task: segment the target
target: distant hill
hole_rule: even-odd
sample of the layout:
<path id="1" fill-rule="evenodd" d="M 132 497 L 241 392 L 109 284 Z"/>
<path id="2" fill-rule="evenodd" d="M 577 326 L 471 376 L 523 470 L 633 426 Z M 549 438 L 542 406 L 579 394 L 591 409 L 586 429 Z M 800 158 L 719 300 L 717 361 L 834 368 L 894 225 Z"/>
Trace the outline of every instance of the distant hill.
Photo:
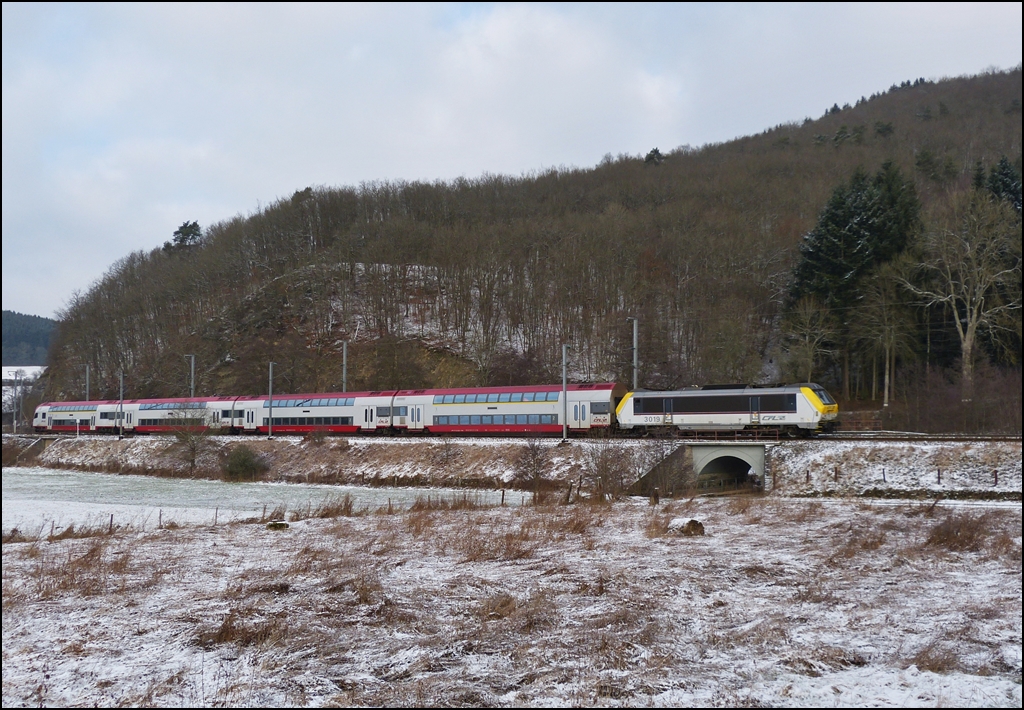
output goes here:
<path id="1" fill-rule="evenodd" d="M 42 317 L 3 310 L 2 315 L 2 365 L 7 366 L 46 366 L 51 337 L 58 323 L 54 320 Z"/>

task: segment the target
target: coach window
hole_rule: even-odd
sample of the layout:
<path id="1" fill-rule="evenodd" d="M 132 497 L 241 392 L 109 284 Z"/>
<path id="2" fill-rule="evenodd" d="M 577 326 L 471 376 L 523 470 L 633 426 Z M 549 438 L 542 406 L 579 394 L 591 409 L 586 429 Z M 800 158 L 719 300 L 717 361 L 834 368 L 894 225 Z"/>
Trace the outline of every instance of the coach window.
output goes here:
<path id="1" fill-rule="evenodd" d="M 523 401 L 523 394 L 521 393 L 513 393 L 511 396 L 510 401 L 513 402 L 519 402 Z"/>

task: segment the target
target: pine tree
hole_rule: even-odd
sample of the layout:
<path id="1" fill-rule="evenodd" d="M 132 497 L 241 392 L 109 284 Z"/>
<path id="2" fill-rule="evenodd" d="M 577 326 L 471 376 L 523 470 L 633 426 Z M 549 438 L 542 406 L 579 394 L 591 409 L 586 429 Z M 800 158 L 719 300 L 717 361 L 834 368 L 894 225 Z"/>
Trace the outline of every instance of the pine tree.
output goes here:
<path id="1" fill-rule="evenodd" d="M 1022 207 L 1022 184 L 1021 175 L 1004 155 L 989 174 L 988 183 L 988 189 L 998 199 L 1004 200 L 1010 203 L 1019 215 Z"/>
<path id="2" fill-rule="evenodd" d="M 920 226 L 920 205 L 913 184 L 904 178 L 897 167 L 887 161 L 872 179 L 863 169 L 858 169 L 847 184 L 840 185 L 834 191 L 815 226 L 806 236 L 800 248 L 801 257 L 794 274 L 789 311 L 804 299 L 813 298 L 830 312 L 836 331 L 833 343 L 842 354 L 844 398 L 849 396 L 849 357 L 853 342 L 851 327 L 853 308 L 862 298 L 865 277 L 881 264 L 887 263 L 902 253 Z"/>
<path id="3" fill-rule="evenodd" d="M 972 179 L 972 188 L 976 190 L 983 190 L 986 186 L 986 171 L 982 161 L 978 160 L 976 163 L 974 173 Z"/>
<path id="4" fill-rule="evenodd" d="M 845 308 L 856 298 L 858 282 L 872 266 L 892 260 L 905 249 L 910 238 L 920 227 L 920 205 L 912 183 L 904 179 L 898 167 L 887 161 L 872 179 L 861 168 L 856 171 L 848 184 L 836 188 L 814 228 L 806 236 L 800 248 L 801 258 L 795 272 L 791 298 L 794 303 L 804 296 L 813 296 L 828 308 Z"/>

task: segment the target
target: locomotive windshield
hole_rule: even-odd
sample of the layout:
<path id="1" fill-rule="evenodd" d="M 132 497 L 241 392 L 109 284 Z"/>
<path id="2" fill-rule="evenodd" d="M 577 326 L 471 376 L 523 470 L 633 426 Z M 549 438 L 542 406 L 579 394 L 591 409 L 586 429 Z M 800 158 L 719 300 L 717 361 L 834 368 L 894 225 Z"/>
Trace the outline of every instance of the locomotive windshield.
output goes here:
<path id="1" fill-rule="evenodd" d="M 829 405 L 836 404 L 835 400 L 821 387 L 814 387 L 813 390 L 814 392 L 824 404 Z"/>

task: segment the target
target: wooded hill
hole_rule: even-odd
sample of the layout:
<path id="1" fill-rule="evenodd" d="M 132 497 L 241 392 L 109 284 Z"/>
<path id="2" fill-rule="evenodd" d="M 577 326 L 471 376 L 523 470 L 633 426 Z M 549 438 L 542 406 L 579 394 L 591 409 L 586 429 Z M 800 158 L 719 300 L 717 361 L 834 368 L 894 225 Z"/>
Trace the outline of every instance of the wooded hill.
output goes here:
<path id="1" fill-rule="evenodd" d="M 197 393 L 266 393 L 268 361 L 275 361 L 275 392 L 338 391 L 342 384 L 342 341 L 350 341 L 348 388 L 355 389 L 547 382 L 560 379 L 562 342 L 569 344 L 573 379 L 631 381 L 631 315 L 640 319 L 640 385 L 654 390 L 703 383 L 815 379 L 864 408 L 878 407 L 887 391 L 907 424 L 942 429 L 941 410 L 956 419 L 951 428 L 1004 428 L 1006 391 L 1015 397 L 1016 431 L 1020 429 L 1020 265 L 1021 69 L 933 82 L 916 79 L 811 119 L 722 144 L 605 158 L 596 168 L 552 170 L 516 177 L 494 175 L 436 183 L 377 182 L 353 187 L 308 187 L 259 211 L 204 228 L 187 221 L 163 247 L 117 261 L 92 290 L 67 304 L 50 355 L 47 398 L 81 396 L 86 363 L 92 366 L 94 392 L 116 395 L 119 370 L 132 397 L 179 396 L 188 393 L 188 353 L 197 355 Z M 981 204 L 1013 205 L 990 188 L 993 178 L 1016 180 L 1016 215 L 992 217 L 1017 243 L 1002 251 L 1011 271 L 987 295 L 1008 307 L 979 326 L 970 361 L 979 363 L 966 410 L 960 406 L 963 340 L 956 330 L 953 307 L 922 295 L 941 276 L 910 267 L 933 263 L 927 236 L 958 232 L 957 214 L 970 222 Z M 836 215 L 847 214 L 857 225 L 865 208 L 887 223 L 858 237 L 871 252 L 846 251 L 814 268 L 846 275 L 847 282 L 808 279 L 806 263 L 846 229 Z M 854 322 L 882 268 L 889 269 L 887 296 L 900 311 L 899 341 Z"/>
<path id="2" fill-rule="evenodd" d="M 51 336 L 56 325 L 52 319 L 2 310 L 2 361 L 5 366 L 39 366 L 46 365 Z"/>

